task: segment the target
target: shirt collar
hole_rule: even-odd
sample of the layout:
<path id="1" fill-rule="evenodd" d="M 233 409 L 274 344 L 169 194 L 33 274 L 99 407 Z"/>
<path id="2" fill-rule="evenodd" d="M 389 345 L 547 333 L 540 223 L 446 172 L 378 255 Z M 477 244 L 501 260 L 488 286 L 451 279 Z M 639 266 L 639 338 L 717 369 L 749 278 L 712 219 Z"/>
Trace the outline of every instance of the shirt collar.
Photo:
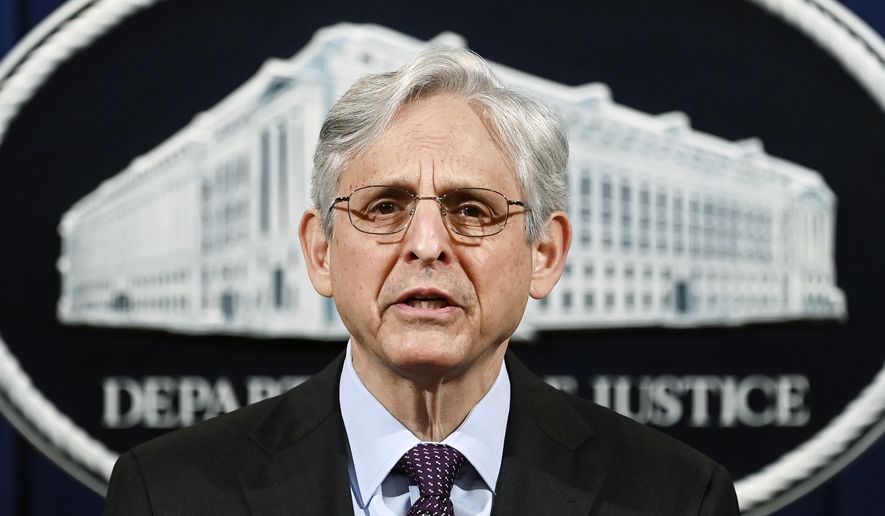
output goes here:
<path id="1" fill-rule="evenodd" d="M 351 343 L 348 343 L 344 365 L 339 386 L 339 396 L 341 412 L 348 438 L 353 470 L 361 502 L 365 506 L 404 453 L 421 441 L 390 414 L 367 389 L 352 366 Z M 452 446 L 462 453 L 482 478 L 490 490 L 494 491 L 501 465 L 506 427 L 510 404 L 510 384 L 504 363 L 489 391 L 470 412 L 464 422 L 441 443 Z"/>

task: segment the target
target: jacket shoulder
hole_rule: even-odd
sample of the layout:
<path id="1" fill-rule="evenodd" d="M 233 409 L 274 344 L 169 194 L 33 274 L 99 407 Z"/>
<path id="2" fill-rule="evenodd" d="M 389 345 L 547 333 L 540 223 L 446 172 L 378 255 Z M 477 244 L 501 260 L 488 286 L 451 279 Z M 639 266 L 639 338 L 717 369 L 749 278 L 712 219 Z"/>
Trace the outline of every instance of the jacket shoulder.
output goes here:
<path id="1" fill-rule="evenodd" d="M 156 514 L 238 514 L 234 508 L 240 506 L 237 471 L 247 455 L 259 452 L 258 446 L 248 437 L 254 428 L 280 403 L 280 398 L 273 398 L 237 410 L 191 427 L 174 431 L 139 445 L 120 456 L 115 465 L 109 483 L 105 506 L 104 516 L 130 516 Z"/>
<path id="2" fill-rule="evenodd" d="M 190 458 L 201 460 L 207 455 L 229 453 L 232 447 L 240 448 L 250 441 L 250 435 L 282 401 L 283 394 L 236 410 L 186 428 L 176 430 L 136 446 L 131 450 L 142 465 L 160 463 L 167 460 L 172 461 L 178 466 Z"/>
<path id="3" fill-rule="evenodd" d="M 241 507 L 240 475 L 250 464 L 263 463 L 277 451 L 291 446 L 317 429 L 334 428 L 336 421 L 330 418 L 338 413 L 337 386 L 341 362 L 340 357 L 323 371 L 287 393 L 247 406 L 190 427 L 174 431 L 141 444 L 122 455 L 115 465 L 109 484 L 106 515 L 141 514 L 132 507 L 149 507 L 147 514 L 234 514 L 233 507 Z M 126 508 L 121 512 L 114 512 L 113 506 Z"/>
<path id="4" fill-rule="evenodd" d="M 514 409 L 523 411 L 546 433 L 573 448 L 573 454 L 579 461 L 601 467 L 604 477 L 600 501 L 620 510 L 631 509 L 637 514 L 681 514 L 738 515 L 737 503 L 732 480 L 726 469 L 701 452 L 658 430 L 637 422 L 610 409 L 551 387 L 511 357 L 508 363 L 515 399 Z"/>

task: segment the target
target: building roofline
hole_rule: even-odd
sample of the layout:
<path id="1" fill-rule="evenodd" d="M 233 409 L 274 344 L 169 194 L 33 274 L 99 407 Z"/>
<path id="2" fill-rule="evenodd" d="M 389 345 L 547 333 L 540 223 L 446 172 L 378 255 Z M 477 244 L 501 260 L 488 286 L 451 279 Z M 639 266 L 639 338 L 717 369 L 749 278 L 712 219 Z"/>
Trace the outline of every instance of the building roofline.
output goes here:
<path id="1" fill-rule="evenodd" d="M 199 144 L 209 141 L 220 120 L 228 117 L 266 92 L 273 80 L 282 79 L 296 82 L 301 71 L 327 48 L 340 42 L 370 40 L 416 52 L 435 44 L 449 45 L 466 47 L 466 38 L 446 30 L 427 42 L 380 25 L 342 22 L 318 30 L 303 48 L 289 59 L 271 58 L 265 61 L 250 78 L 211 107 L 195 115 L 189 123 L 171 135 L 153 149 L 133 159 L 127 167 L 102 183 L 98 188 L 78 201 L 63 215 L 59 230 L 62 234 L 81 214 L 128 185 L 131 178 L 145 172 L 149 166 L 187 143 Z M 690 119 L 685 113 L 677 111 L 653 115 L 615 102 L 608 86 L 603 83 L 595 82 L 574 86 L 563 84 L 500 64 L 489 61 L 490 65 L 497 75 L 512 86 L 551 97 L 556 104 L 596 105 L 590 109 L 612 110 L 622 117 L 643 125 L 657 125 L 655 130 L 662 133 L 673 132 L 687 143 L 709 148 L 735 160 L 746 160 L 764 173 L 773 173 L 798 186 L 823 190 L 826 196 L 835 199 L 834 195 L 818 172 L 795 163 L 767 154 L 759 139 L 732 141 L 692 128 Z M 366 45 L 367 51 L 372 52 L 372 45 Z"/>

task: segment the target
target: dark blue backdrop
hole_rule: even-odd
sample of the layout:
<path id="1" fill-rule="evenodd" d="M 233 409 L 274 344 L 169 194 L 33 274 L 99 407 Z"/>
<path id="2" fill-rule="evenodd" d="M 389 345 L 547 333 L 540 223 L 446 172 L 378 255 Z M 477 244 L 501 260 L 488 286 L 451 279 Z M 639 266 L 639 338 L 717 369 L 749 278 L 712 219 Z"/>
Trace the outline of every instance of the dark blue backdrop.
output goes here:
<path id="1" fill-rule="evenodd" d="M 6 420 L 0 417 L 0 516 L 77 515 L 97 515 L 101 513 L 102 499 L 74 480 L 34 449 L 12 429 Z M 885 514 L 885 492 L 882 488 L 885 475 L 885 441 L 880 441 L 837 476 L 797 502 L 777 513 L 782 516 L 801 516 L 834 515 L 839 516 Z M 59 0 L 0 0 L 0 56 L 5 55 L 24 34 L 63 2 Z M 885 34 L 885 3 L 881 0 L 843 0 L 844 4 L 859 15 L 881 34 Z"/>

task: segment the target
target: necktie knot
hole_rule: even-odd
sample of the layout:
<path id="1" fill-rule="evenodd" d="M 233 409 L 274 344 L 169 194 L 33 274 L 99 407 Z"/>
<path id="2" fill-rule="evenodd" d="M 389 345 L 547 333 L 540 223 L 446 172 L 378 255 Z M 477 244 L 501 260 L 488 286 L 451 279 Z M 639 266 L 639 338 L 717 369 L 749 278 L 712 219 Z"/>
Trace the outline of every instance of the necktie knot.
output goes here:
<path id="1" fill-rule="evenodd" d="M 453 508 L 450 498 L 451 491 L 455 478 L 466 460 L 464 456 L 455 449 L 447 445 L 430 443 L 421 443 L 406 452 L 396 466 L 406 473 L 413 483 L 417 484 L 421 497 L 411 508 L 408 515 L 426 514 L 437 516 L 453 516 Z"/>

